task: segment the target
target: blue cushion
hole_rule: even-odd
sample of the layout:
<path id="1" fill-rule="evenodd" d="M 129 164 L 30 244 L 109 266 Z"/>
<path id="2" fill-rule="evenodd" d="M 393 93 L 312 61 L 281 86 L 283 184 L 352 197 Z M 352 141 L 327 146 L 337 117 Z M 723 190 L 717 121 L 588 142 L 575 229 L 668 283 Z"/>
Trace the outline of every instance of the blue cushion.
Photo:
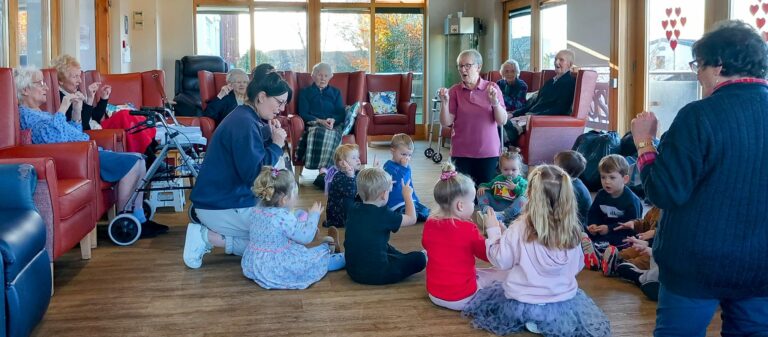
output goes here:
<path id="1" fill-rule="evenodd" d="M 369 92 L 369 100 L 371 105 L 373 109 L 374 114 L 393 114 L 397 113 L 397 106 L 396 91 L 384 91 L 382 92 Z"/>
<path id="2" fill-rule="evenodd" d="M 5 191 L 4 193 L 0 193 L 0 206 L 4 209 L 16 209 L 31 210 L 36 209 L 33 202 L 33 197 L 36 186 L 37 180 L 36 172 L 33 166 L 28 164 L 0 164 L 0 190 Z"/>
<path id="3" fill-rule="evenodd" d="M 342 136 L 348 135 L 353 130 L 354 124 L 356 118 L 359 113 L 361 106 L 360 102 L 357 102 L 345 108 L 345 116 L 344 127 L 342 131 Z"/>

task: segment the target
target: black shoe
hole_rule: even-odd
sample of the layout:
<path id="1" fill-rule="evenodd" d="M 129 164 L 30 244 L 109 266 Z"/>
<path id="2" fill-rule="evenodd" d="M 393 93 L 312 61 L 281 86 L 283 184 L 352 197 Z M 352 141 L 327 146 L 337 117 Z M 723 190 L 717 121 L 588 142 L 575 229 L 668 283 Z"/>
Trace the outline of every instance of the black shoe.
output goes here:
<path id="1" fill-rule="evenodd" d="M 325 188 L 325 181 L 326 173 L 320 173 L 316 178 L 313 183 L 314 186 L 322 190 L 326 189 Z"/>
<path id="2" fill-rule="evenodd" d="M 616 272 L 620 278 L 633 282 L 636 286 L 641 286 L 639 279 L 643 272 L 634 265 L 630 263 L 625 262 L 617 266 Z"/>
<path id="3" fill-rule="evenodd" d="M 657 281 L 651 281 L 653 282 L 648 282 L 640 286 L 642 292 L 650 299 L 654 301 L 658 301 L 659 287 L 659 282 Z"/>
<path id="4" fill-rule="evenodd" d="M 148 238 L 149 237 L 153 237 L 159 234 L 164 234 L 169 231 L 169 227 L 155 222 L 151 220 L 149 220 L 142 224 L 142 237 L 145 237 L 145 231 Z"/>

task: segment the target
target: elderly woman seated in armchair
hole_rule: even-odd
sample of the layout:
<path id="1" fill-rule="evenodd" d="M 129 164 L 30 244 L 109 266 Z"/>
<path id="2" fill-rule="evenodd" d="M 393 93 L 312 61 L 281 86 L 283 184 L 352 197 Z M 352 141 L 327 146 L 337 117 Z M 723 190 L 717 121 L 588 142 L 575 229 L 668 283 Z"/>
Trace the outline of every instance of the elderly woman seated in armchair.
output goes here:
<path id="1" fill-rule="evenodd" d="M 23 67 L 14 70 L 14 77 L 18 97 L 21 129 L 31 131 L 32 143 L 37 144 L 88 141 L 90 137 L 83 132 L 82 113 L 85 97 L 81 92 L 68 93 L 63 96 L 59 110 L 55 112 L 40 111 L 40 106 L 46 102 L 48 90 L 41 71 L 32 67 Z M 102 180 L 117 183 L 117 205 L 119 210 L 127 204 L 133 192 L 140 183 L 146 172 L 144 160 L 140 154 L 134 153 L 117 153 L 99 149 L 100 176 Z M 144 215 L 142 205 L 143 199 L 141 191 L 133 203 L 133 214 L 142 224 L 142 237 L 148 237 L 167 232 L 169 227 L 149 221 Z M 65 114 L 71 107 L 71 113 L 69 122 Z"/>
<path id="2" fill-rule="evenodd" d="M 345 118 L 345 107 L 339 89 L 328 84 L 333 76 L 331 66 L 325 63 L 317 63 L 312 70 L 313 84 L 300 90 L 298 102 L 298 111 L 299 115 L 307 126 L 300 140 L 297 151 L 297 159 L 304 162 L 305 167 L 311 169 L 320 169 L 320 174 L 315 181 L 315 185 L 320 188 L 324 187 L 325 170 L 333 165 L 332 154 L 342 141 L 341 131 Z M 297 166 L 296 173 L 301 175 L 302 167 Z"/>
<path id="3" fill-rule="evenodd" d="M 244 70 L 237 68 L 233 68 L 226 74 L 226 85 L 223 86 L 218 94 L 212 100 L 208 102 L 206 108 L 202 115 L 212 118 L 218 126 L 223 119 L 239 105 L 243 104 L 247 99 L 246 90 L 249 83 L 249 78 Z"/>

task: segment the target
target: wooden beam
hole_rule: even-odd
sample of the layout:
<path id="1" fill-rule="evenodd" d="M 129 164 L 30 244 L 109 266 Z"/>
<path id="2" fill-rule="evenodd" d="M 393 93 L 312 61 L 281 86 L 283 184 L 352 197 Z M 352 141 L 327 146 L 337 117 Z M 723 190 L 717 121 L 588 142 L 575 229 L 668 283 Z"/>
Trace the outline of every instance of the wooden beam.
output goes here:
<path id="1" fill-rule="evenodd" d="M 103 74 L 110 74 L 110 37 L 109 0 L 94 0 L 95 18 L 95 43 L 97 60 L 96 58 L 96 70 Z"/>
<path id="2" fill-rule="evenodd" d="M 48 56 L 43 63 L 47 65 L 52 58 L 61 54 L 61 18 L 60 1 L 64 0 L 49 0 L 49 4 L 50 28 L 49 26 L 50 36 L 50 48 L 48 52 Z M 86 1 L 88 0 L 81 0 Z"/>
<path id="3" fill-rule="evenodd" d="M 18 0 L 8 0 L 7 16 L 8 18 L 8 67 L 14 68 L 19 66 L 18 44 L 17 34 L 18 36 Z"/>

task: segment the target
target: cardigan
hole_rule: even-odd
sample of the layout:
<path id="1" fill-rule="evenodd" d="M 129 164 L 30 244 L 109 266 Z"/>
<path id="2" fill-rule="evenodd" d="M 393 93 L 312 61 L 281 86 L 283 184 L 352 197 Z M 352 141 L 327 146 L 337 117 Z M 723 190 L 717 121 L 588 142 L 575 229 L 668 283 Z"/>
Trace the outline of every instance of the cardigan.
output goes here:
<path id="1" fill-rule="evenodd" d="M 235 91 L 230 91 L 227 95 L 220 99 L 216 96 L 211 100 L 207 103 L 206 108 L 203 112 L 203 116 L 209 117 L 213 119 L 218 126 L 226 116 L 227 116 L 239 105 L 237 101 Z"/>
<path id="2" fill-rule="evenodd" d="M 574 77 L 570 73 L 566 73 L 556 80 L 553 78 L 547 81 L 538 92 L 536 98 L 528 102 L 527 106 L 514 112 L 514 116 L 517 117 L 527 114 L 538 115 L 569 115 L 573 102 L 576 82 Z"/>
<path id="3" fill-rule="evenodd" d="M 736 298 L 768 296 L 768 227 L 765 222 L 768 206 L 768 136 L 768 86 L 755 83 L 738 83 L 721 87 L 708 97 L 688 104 L 680 110 L 659 144 L 657 158 L 640 171 L 646 195 L 654 205 L 663 210 L 653 245 L 654 258 L 658 264 L 660 281 L 669 290 L 684 296 L 700 298 Z"/>

